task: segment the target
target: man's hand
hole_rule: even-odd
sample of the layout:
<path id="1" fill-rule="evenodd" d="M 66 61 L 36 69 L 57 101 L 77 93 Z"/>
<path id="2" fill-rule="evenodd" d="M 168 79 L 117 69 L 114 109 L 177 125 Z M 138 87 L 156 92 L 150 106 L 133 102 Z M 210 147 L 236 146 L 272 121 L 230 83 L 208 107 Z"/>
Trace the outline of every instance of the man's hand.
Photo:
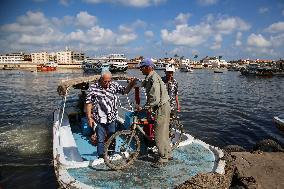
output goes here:
<path id="1" fill-rule="evenodd" d="M 141 111 L 142 109 L 142 107 L 137 104 L 135 106 L 136 111 Z"/>
<path id="2" fill-rule="evenodd" d="M 86 118 L 88 119 L 88 124 L 92 129 L 94 127 L 95 123 L 94 119 L 91 117 Z"/>

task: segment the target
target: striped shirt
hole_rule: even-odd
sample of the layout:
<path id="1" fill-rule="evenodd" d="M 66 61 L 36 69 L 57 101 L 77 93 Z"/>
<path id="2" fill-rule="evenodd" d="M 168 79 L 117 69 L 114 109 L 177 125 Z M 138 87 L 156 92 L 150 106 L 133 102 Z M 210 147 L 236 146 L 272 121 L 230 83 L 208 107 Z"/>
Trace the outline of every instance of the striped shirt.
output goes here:
<path id="1" fill-rule="evenodd" d="M 167 88 L 168 93 L 170 98 L 170 102 L 171 108 L 172 110 L 177 108 L 176 100 L 175 98 L 178 94 L 178 82 L 174 79 L 171 81 L 167 81 L 166 76 L 165 76 L 163 77 L 162 78 L 162 79 L 164 82 Z"/>
<path id="2" fill-rule="evenodd" d="M 87 91 L 86 99 L 86 103 L 92 103 L 93 107 L 93 111 L 94 121 L 100 123 L 110 123 L 116 120 L 117 119 L 118 111 L 117 106 L 118 102 L 118 98 L 117 93 L 124 94 L 125 88 L 125 87 L 120 85 L 116 82 L 112 81 L 107 89 L 105 89 L 97 82 L 91 85 Z"/>

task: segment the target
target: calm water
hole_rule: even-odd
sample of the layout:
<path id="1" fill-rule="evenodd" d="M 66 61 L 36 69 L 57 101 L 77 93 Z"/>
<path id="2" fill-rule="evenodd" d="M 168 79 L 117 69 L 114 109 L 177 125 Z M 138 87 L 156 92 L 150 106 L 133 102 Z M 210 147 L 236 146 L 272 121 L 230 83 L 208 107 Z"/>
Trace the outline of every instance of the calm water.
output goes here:
<path id="1" fill-rule="evenodd" d="M 240 76 L 239 72 L 225 72 L 221 74 L 214 74 L 212 70 L 194 70 L 194 73 L 184 73 L 177 71 L 175 76 L 179 83 L 181 109 L 182 107 L 181 119 L 187 131 L 194 136 L 210 144 L 221 147 L 231 144 L 235 144 L 250 148 L 258 141 L 267 138 L 272 138 L 284 144 L 284 134 L 277 130 L 272 121 L 273 116 L 283 113 L 284 107 L 284 78 L 261 78 Z M 0 188 L 36 188 L 57 188 L 52 163 L 52 113 L 59 99 L 56 88 L 60 80 L 85 75 L 79 70 L 65 70 L 47 73 L 34 73 L 27 71 L 0 71 L 0 102 L 1 106 L 0 113 Z M 129 70 L 128 74 L 144 78 L 138 70 Z"/>

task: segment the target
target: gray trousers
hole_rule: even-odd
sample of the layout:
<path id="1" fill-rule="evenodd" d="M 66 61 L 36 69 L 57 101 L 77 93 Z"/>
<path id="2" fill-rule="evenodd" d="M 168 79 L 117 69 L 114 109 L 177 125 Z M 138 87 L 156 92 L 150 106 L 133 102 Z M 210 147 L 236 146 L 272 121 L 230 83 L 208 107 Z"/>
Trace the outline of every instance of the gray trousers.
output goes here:
<path id="1" fill-rule="evenodd" d="M 169 130 L 170 112 L 171 110 L 169 101 L 161 106 L 156 110 L 156 114 L 155 133 L 155 141 L 158 149 L 159 157 L 160 155 L 159 160 L 161 162 L 168 162 L 168 158 L 171 157 L 172 157 L 172 151 L 170 145 Z"/>

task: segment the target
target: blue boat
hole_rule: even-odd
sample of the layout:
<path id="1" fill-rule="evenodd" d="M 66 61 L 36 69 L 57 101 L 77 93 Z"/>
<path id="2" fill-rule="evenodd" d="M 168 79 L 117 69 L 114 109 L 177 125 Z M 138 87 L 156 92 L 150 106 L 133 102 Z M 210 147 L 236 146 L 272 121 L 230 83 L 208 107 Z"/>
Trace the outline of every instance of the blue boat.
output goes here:
<path id="1" fill-rule="evenodd" d="M 96 146 L 90 140 L 88 136 L 91 131 L 81 114 L 79 94 L 85 89 L 86 84 L 98 80 L 100 76 L 93 76 L 91 77 L 85 77 L 64 81 L 60 84 L 57 90 L 62 99 L 54 112 L 53 135 L 53 159 L 55 172 L 59 185 L 63 188 L 163 188 L 172 188 L 184 182 L 199 173 L 216 172 L 222 174 L 224 173 L 225 162 L 222 160 L 223 154 L 222 150 L 193 137 L 187 133 L 183 133 L 181 137 L 182 139 L 178 146 L 173 152 L 174 160 L 170 161 L 166 166 L 160 169 L 151 168 L 151 154 L 141 153 L 138 159 L 129 168 L 117 171 L 111 169 L 107 166 L 102 158 L 98 159 Z M 129 115 L 133 110 L 131 101 L 132 95 L 127 96 L 119 96 L 119 105 L 120 103 L 119 115 L 117 124 L 122 127 L 126 124 L 125 115 Z M 119 77 L 112 77 L 123 84 L 129 78 Z M 73 89 L 78 89 L 79 93 L 75 93 Z M 155 154 L 155 146 L 153 150 Z"/>

